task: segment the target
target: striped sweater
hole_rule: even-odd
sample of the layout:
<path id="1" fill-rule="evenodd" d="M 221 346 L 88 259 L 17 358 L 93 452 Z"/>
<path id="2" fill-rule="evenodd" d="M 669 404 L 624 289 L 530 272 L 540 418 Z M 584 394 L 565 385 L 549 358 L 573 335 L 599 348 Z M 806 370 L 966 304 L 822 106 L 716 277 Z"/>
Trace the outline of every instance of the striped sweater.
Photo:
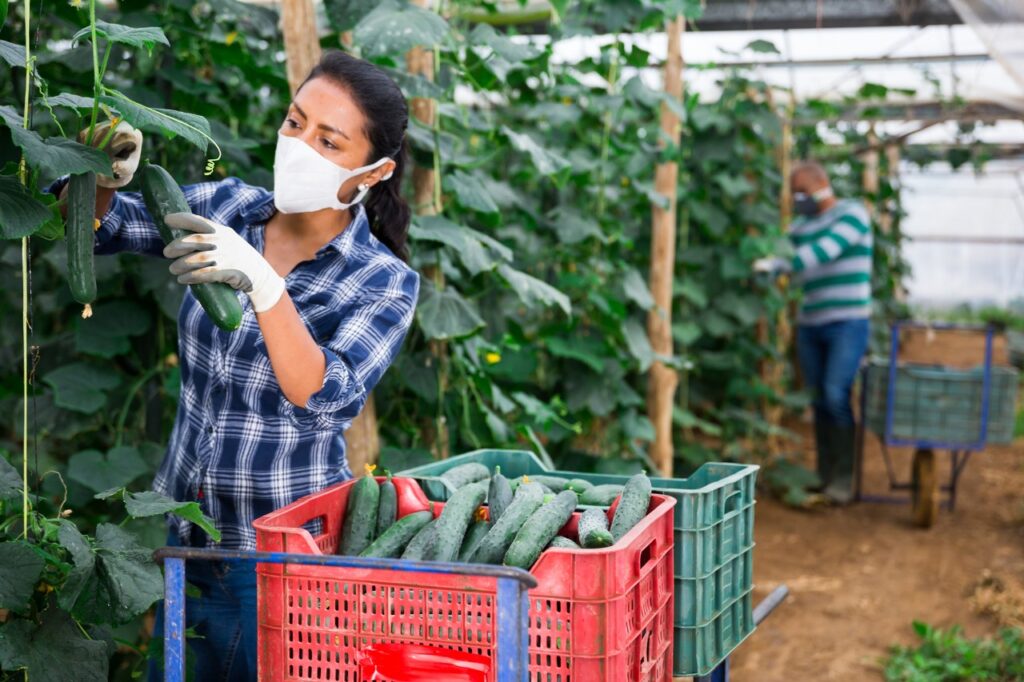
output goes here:
<path id="1" fill-rule="evenodd" d="M 841 320 L 870 318 L 871 304 L 872 237 L 869 217 L 863 203 L 855 200 L 842 200 L 822 214 L 809 218 L 798 218 L 790 228 L 790 237 L 796 250 L 791 264 L 797 281 L 802 287 L 804 294 L 798 321 L 802 325 L 819 325 Z"/>

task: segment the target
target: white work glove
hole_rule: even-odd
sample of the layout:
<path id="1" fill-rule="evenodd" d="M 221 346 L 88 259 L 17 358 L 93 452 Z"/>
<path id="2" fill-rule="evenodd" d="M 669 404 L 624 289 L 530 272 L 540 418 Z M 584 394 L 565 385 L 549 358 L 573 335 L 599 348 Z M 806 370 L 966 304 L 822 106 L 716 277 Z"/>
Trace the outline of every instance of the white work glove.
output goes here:
<path id="1" fill-rule="evenodd" d="M 116 189 L 123 187 L 130 183 L 139 165 L 142 150 L 143 136 L 141 132 L 122 120 L 117 125 L 111 138 L 103 150 L 109 156 L 112 166 L 112 176 L 97 175 L 97 186 Z M 96 125 L 94 132 L 92 146 L 96 147 L 106 138 L 111 122 L 107 121 Z M 88 133 L 88 127 L 79 132 L 79 143 L 85 144 Z"/>
<path id="2" fill-rule="evenodd" d="M 782 273 L 791 271 L 791 263 L 785 259 L 776 257 L 764 257 L 756 260 L 752 263 L 752 268 L 755 273 Z"/>
<path id="3" fill-rule="evenodd" d="M 260 253 L 231 228 L 190 213 L 174 213 L 166 216 L 165 222 L 170 228 L 187 230 L 193 233 L 174 240 L 163 249 L 164 257 L 175 259 L 169 268 L 181 284 L 193 284 L 222 282 L 248 294 L 254 311 L 258 313 L 267 311 L 278 302 L 285 290 L 285 281 L 264 258 Z"/>

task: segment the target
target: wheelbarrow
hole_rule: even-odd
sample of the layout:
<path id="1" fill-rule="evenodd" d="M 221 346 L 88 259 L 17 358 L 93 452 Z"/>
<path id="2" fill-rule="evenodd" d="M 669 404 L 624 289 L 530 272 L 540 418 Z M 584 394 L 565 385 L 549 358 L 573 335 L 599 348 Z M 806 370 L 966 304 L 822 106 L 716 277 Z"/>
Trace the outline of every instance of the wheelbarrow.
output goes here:
<path id="1" fill-rule="evenodd" d="M 972 455 L 983 450 L 989 442 L 1010 442 L 1013 436 L 1018 375 L 1014 368 L 993 366 L 993 327 L 904 321 L 892 324 L 888 363 L 872 362 L 862 367 L 861 418 L 858 426 L 856 456 L 855 497 L 858 501 L 906 504 L 909 500 L 914 524 L 927 529 L 934 524 L 945 492 L 944 506 L 952 512 L 955 508 L 959 479 Z M 903 328 L 923 328 L 940 332 L 961 331 L 985 333 L 984 364 L 974 369 L 899 362 L 900 333 Z M 898 495 L 866 494 L 863 490 L 864 447 L 868 430 L 875 434 L 879 441 L 891 491 L 904 492 Z M 898 479 L 890 453 L 892 447 L 913 447 L 914 451 L 909 481 Z M 949 479 L 941 483 L 936 452 L 941 450 L 950 451 Z"/>

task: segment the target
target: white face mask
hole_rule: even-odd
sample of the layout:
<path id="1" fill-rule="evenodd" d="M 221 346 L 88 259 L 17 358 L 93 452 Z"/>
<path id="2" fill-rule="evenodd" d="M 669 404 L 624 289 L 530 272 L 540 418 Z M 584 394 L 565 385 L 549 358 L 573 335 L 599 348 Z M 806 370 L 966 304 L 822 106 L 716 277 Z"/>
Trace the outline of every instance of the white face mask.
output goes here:
<path id="1" fill-rule="evenodd" d="M 370 188 L 362 185 L 352 202 L 344 203 L 338 200 L 337 195 L 341 186 L 354 177 L 379 167 L 388 161 L 388 157 L 381 158 L 375 163 L 351 170 L 337 165 L 324 157 L 300 139 L 279 133 L 275 156 L 274 171 L 274 204 L 281 213 L 311 212 L 329 208 L 334 209 L 346 209 L 362 201 Z M 390 173 L 381 180 L 390 178 Z"/>

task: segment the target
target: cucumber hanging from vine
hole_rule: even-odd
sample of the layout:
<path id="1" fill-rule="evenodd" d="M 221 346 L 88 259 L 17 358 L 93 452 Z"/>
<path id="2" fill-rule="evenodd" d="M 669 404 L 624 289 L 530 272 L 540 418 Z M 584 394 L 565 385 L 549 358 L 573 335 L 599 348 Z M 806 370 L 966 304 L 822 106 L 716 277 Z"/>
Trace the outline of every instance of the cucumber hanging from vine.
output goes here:
<path id="1" fill-rule="evenodd" d="M 86 318 L 91 316 L 91 308 L 89 304 L 95 300 L 97 292 L 94 264 L 94 235 L 96 224 L 95 213 L 96 191 L 96 172 L 89 171 L 71 176 L 68 187 L 68 204 L 66 226 L 66 237 L 69 285 L 74 299 L 86 306 L 82 316 Z"/>

